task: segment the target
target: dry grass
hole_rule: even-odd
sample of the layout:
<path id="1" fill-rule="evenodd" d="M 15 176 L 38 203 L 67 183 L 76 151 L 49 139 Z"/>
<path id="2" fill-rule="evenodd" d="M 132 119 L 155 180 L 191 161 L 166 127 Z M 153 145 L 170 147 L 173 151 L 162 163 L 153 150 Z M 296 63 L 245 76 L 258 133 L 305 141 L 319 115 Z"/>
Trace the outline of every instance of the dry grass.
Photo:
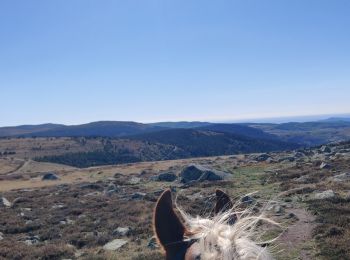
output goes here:
<path id="1" fill-rule="evenodd" d="M 350 188 L 349 183 L 336 183 L 329 181 L 329 177 L 348 170 L 349 158 L 335 159 L 331 162 L 334 168 L 321 170 L 313 161 L 275 163 L 257 162 L 252 159 L 257 155 L 241 155 L 154 162 L 137 163 L 114 166 L 93 167 L 84 169 L 65 168 L 57 165 L 34 163 L 29 163 L 23 166 L 23 160 L 15 159 L 0 160 L 0 177 L 6 178 L 0 181 L 0 191 L 10 202 L 20 197 L 12 208 L 0 208 L 0 230 L 5 238 L 0 243 L 0 258 L 13 259 L 59 259 L 66 258 L 97 259 L 150 259 L 155 260 L 164 258 L 158 249 L 147 248 L 148 240 L 153 236 L 152 227 L 152 211 L 160 191 L 170 187 L 177 190 L 179 205 L 192 214 L 210 214 L 214 204 L 214 191 L 218 188 L 224 189 L 235 199 L 249 192 L 260 191 L 254 198 L 261 201 L 271 200 L 279 195 L 279 203 L 286 204 L 285 213 L 274 217 L 287 227 L 291 225 L 301 226 L 306 224 L 303 221 L 312 219 L 302 207 L 306 207 L 316 214 L 317 227 L 312 235 L 314 239 L 299 237 L 287 232 L 281 243 L 278 259 L 349 259 L 349 252 L 346 246 L 349 242 L 349 201 L 345 199 L 345 194 Z M 185 164 L 197 163 L 232 173 L 232 179 L 228 181 L 200 183 L 189 187 L 184 187 L 179 183 L 151 182 L 150 177 L 162 171 L 179 172 Z M 107 252 L 102 249 L 103 245 L 118 236 L 113 233 L 116 227 L 131 226 L 131 232 L 125 238 L 129 243 L 116 252 Z M 313 191 L 332 189 L 339 194 L 337 200 L 327 200 L 324 204 L 310 199 Z M 40 179 L 41 171 L 53 171 L 54 167 L 61 167 L 54 170 L 60 177 L 60 181 L 44 181 Z M 104 195 L 103 190 L 111 183 L 117 184 L 119 191 L 109 196 Z M 39 236 L 38 244 L 28 246 L 23 242 L 31 236 Z M 143 192 L 147 195 L 141 200 L 130 199 L 135 192 Z M 130 177 L 140 177 L 140 184 L 130 184 Z M 303 218 L 289 218 L 288 213 L 302 214 Z M 271 156 L 288 157 L 289 153 L 278 153 Z M 89 188 L 81 188 L 86 183 L 95 183 Z M 292 247 L 285 241 L 294 241 Z M 308 178 L 297 181 L 302 175 Z"/>

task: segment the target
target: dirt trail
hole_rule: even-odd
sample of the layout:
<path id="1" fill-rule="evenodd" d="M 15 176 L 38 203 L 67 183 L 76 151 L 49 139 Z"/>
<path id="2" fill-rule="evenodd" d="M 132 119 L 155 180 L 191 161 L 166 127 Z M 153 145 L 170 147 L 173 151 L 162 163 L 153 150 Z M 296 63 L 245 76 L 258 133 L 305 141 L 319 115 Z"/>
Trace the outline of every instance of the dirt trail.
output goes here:
<path id="1" fill-rule="evenodd" d="M 279 239 L 280 242 L 284 245 L 285 249 L 291 253 L 295 250 L 299 251 L 298 255 L 298 259 L 305 260 L 314 259 L 311 251 L 307 244 L 312 240 L 312 231 L 315 226 L 315 219 L 313 215 L 303 208 L 293 208 L 287 210 L 285 214 L 294 213 L 298 220 L 293 224 L 283 233 Z"/>

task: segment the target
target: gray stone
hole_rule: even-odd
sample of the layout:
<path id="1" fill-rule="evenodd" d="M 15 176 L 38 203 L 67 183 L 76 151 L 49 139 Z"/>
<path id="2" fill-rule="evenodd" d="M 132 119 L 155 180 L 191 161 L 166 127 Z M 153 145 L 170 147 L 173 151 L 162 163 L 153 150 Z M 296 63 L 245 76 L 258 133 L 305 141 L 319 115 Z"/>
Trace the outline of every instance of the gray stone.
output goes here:
<path id="1" fill-rule="evenodd" d="M 334 198 L 336 196 L 333 190 L 327 190 L 325 191 L 316 193 L 315 195 L 314 193 L 314 199 L 320 200 Z"/>
<path id="2" fill-rule="evenodd" d="M 14 199 L 12 203 L 12 206 L 14 206 L 21 203 L 25 202 L 29 202 L 29 199 L 27 198 L 22 197 L 18 197 Z"/>
<path id="3" fill-rule="evenodd" d="M 322 162 L 320 166 L 320 169 L 330 169 L 331 167 L 331 165 L 327 163 L 323 162 Z"/>
<path id="4" fill-rule="evenodd" d="M 157 177 L 156 175 L 156 180 L 158 181 L 171 182 L 175 181 L 177 178 L 176 174 L 170 172 L 166 172 L 164 173 L 160 173 Z"/>
<path id="5" fill-rule="evenodd" d="M 335 182 L 339 182 L 350 181 L 350 172 L 346 172 L 348 173 L 343 173 L 330 178 L 331 180 L 331 181 Z"/>
<path id="6" fill-rule="evenodd" d="M 131 231 L 130 227 L 119 227 L 113 231 L 113 235 L 116 236 L 127 236 L 130 232 Z"/>
<path id="7" fill-rule="evenodd" d="M 132 177 L 128 182 L 128 183 L 133 185 L 138 184 L 141 182 L 141 178 L 137 177 Z"/>
<path id="8" fill-rule="evenodd" d="M 128 243 L 128 241 L 123 239 L 114 239 L 103 246 L 103 249 L 109 251 L 115 251 L 117 250 Z"/>
<path id="9" fill-rule="evenodd" d="M 285 162 L 283 161 L 294 162 L 295 161 L 295 157 L 291 156 L 287 157 L 281 158 L 277 161 L 280 162 Z"/>
<path id="10" fill-rule="evenodd" d="M 100 185 L 95 183 L 86 183 L 88 184 L 84 184 L 79 187 L 82 189 L 87 189 L 98 190 L 102 191 L 103 189 L 104 188 Z"/>
<path id="11" fill-rule="evenodd" d="M 182 183 L 186 183 L 194 181 L 215 181 L 227 179 L 231 177 L 232 176 L 228 173 L 216 170 L 206 168 L 206 167 L 199 165 L 192 164 L 184 168 L 180 174 L 181 181 Z"/>
<path id="12" fill-rule="evenodd" d="M 56 174 L 52 172 L 47 172 L 49 173 L 45 173 L 42 177 L 41 179 L 44 181 L 50 181 L 59 180 L 59 178 Z"/>
<path id="13" fill-rule="evenodd" d="M 136 192 L 131 195 L 131 199 L 135 200 L 139 200 L 144 199 L 144 198 L 146 195 L 146 193 L 138 192 Z"/>
<path id="14" fill-rule="evenodd" d="M 244 196 L 243 198 L 242 196 L 241 202 L 247 204 L 252 204 L 254 200 L 252 197 L 248 196 Z"/>
<path id="15" fill-rule="evenodd" d="M 4 239 L 4 236 L 2 232 L 0 232 L 0 241 Z"/>
<path id="16" fill-rule="evenodd" d="M 284 211 L 284 209 L 279 205 L 275 205 L 273 208 L 274 213 L 279 215 L 283 213 Z"/>
<path id="17" fill-rule="evenodd" d="M 29 238 L 28 236 L 24 242 L 26 245 L 30 246 L 36 244 L 40 242 L 40 240 L 39 236 L 30 236 Z"/>
<path id="18" fill-rule="evenodd" d="M 290 212 L 286 217 L 286 218 L 291 219 L 298 220 L 299 218 L 292 212 Z"/>
<path id="19" fill-rule="evenodd" d="M 106 195 L 109 196 L 110 196 L 115 193 L 118 192 L 119 189 L 118 188 L 114 183 L 109 183 L 109 184 L 106 189 L 105 192 Z"/>
<path id="20" fill-rule="evenodd" d="M 4 197 L 2 197 L 0 201 L 0 208 L 1 206 L 6 207 L 11 207 L 12 205 L 12 203 Z"/>
<path id="21" fill-rule="evenodd" d="M 305 156 L 305 154 L 299 151 L 295 153 L 294 156 L 296 158 L 301 158 Z"/>
<path id="22" fill-rule="evenodd" d="M 327 146 L 322 146 L 320 149 L 321 152 L 326 153 L 331 153 L 331 148 Z"/>
<path id="23" fill-rule="evenodd" d="M 157 240 L 155 236 L 153 236 L 149 241 L 147 247 L 153 250 L 159 248 L 159 246 L 157 242 Z"/>
<path id="24" fill-rule="evenodd" d="M 262 154 L 258 156 L 255 158 L 255 160 L 260 162 L 268 160 L 270 157 L 268 154 Z"/>
<path id="25" fill-rule="evenodd" d="M 302 175 L 301 177 L 293 179 L 295 180 L 293 181 L 300 183 L 304 183 L 308 182 L 309 178 L 310 177 L 306 175 Z"/>

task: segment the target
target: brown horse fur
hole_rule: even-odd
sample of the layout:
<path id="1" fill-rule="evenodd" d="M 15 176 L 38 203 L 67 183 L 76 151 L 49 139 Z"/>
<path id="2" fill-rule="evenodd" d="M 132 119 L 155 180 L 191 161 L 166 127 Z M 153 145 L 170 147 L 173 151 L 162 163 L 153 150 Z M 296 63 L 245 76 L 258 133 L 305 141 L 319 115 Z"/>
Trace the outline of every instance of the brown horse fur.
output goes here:
<path id="1" fill-rule="evenodd" d="M 154 232 L 156 235 L 158 242 L 162 247 L 166 254 L 166 259 L 179 259 L 173 257 L 178 251 L 186 250 L 188 245 L 183 243 L 178 243 L 183 241 L 185 236 L 191 235 L 189 231 L 185 228 L 181 221 L 174 211 L 170 189 L 163 192 L 160 196 L 156 204 L 153 217 L 153 222 Z M 226 211 L 232 208 L 233 204 L 227 194 L 221 190 L 217 189 L 216 192 L 216 197 L 215 214 Z M 234 216 L 233 223 L 236 217 Z"/>

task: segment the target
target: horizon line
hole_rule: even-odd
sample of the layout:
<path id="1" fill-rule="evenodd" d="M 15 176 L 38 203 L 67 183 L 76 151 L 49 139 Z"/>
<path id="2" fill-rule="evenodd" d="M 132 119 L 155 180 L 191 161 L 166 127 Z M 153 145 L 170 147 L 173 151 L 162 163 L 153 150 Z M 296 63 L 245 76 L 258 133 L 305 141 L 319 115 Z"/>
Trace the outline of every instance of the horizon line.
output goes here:
<path id="1" fill-rule="evenodd" d="M 321 114 L 317 114 L 295 115 L 279 116 L 265 117 L 253 117 L 230 119 L 209 119 L 205 120 L 201 119 L 175 120 L 155 120 L 150 121 L 146 120 L 109 120 L 95 120 L 87 122 L 77 123 L 58 123 L 50 122 L 32 123 L 26 124 L 8 125 L 4 125 L 0 126 L 1 128 L 4 127 L 32 126 L 38 125 L 55 124 L 69 126 L 80 125 L 87 124 L 95 122 L 132 122 L 146 124 L 150 124 L 167 122 L 171 123 L 182 122 L 196 122 L 219 123 L 277 123 L 300 122 L 310 122 L 315 121 L 322 120 L 334 117 L 350 117 L 350 112 L 348 113 L 343 113 Z M 295 119 L 294 121 L 291 119 Z"/>

